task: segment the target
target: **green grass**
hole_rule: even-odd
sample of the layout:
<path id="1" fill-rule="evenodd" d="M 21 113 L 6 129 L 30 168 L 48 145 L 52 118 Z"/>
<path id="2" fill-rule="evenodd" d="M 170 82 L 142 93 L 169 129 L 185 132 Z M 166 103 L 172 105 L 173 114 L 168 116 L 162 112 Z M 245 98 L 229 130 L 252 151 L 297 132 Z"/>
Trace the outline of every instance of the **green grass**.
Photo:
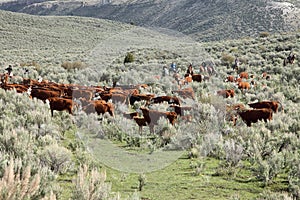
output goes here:
<path id="1" fill-rule="evenodd" d="M 261 183 L 249 177 L 249 171 L 245 170 L 241 170 L 238 177 L 234 178 L 225 178 L 221 176 L 214 176 L 219 164 L 219 161 L 215 159 L 204 159 L 205 167 L 199 175 L 194 175 L 194 170 L 190 166 L 191 160 L 184 156 L 181 157 L 181 158 L 163 169 L 149 173 L 146 173 L 146 184 L 140 194 L 140 197 L 152 199 L 221 199 L 229 199 L 237 196 L 241 199 L 254 199 L 265 189 L 261 187 Z M 108 175 L 108 181 L 113 182 L 113 191 L 118 191 L 125 196 L 131 194 L 138 189 L 138 178 L 139 174 L 132 174 L 124 173 L 107 168 Z"/>

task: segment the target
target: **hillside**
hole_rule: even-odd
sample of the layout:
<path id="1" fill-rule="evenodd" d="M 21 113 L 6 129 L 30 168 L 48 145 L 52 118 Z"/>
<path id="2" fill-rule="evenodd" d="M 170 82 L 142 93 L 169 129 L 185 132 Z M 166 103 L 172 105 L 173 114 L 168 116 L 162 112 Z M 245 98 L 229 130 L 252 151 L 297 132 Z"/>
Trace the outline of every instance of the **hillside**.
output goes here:
<path id="1" fill-rule="evenodd" d="M 84 16 L 114 20 L 146 27 L 158 27 L 165 28 L 180 32 L 188 35 L 199 41 L 204 41 L 241 38 L 249 36 L 255 36 L 262 32 L 276 33 L 280 32 L 297 30 L 300 26 L 299 21 L 300 12 L 299 2 L 295 1 L 287 1 L 283 2 L 273 1 L 263 1 L 259 0 L 251 1 L 244 0 L 238 1 L 209 1 L 211 0 L 195 1 L 186 0 L 174 1 L 163 0 L 157 1 L 145 1 L 141 0 L 129 1 L 106 0 L 88 1 L 55 1 L 33 0 L 31 1 L 12 1 L 0 4 L 0 9 L 27 13 L 37 15 L 67 15 Z"/>
<path id="2" fill-rule="evenodd" d="M 74 109 L 74 116 L 64 111 L 60 112 L 55 110 L 52 118 L 48 104 L 35 98 L 30 99 L 27 93 L 20 94 L 13 90 L 9 91 L 5 85 L 1 82 L 0 96 L 0 199 L 5 199 L 9 186 L 15 191 L 16 199 L 63 199 L 92 199 L 91 195 L 104 196 L 113 199 L 179 199 L 297 199 L 300 194 L 299 188 L 300 182 L 299 136 L 300 126 L 299 114 L 300 92 L 299 88 L 300 74 L 299 50 L 300 46 L 300 35 L 299 31 L 276 34 L 262 33 L 257 37 L 201 43 L 186 35 L 169 29 L 144 28 L 108 20 L 73 16 L 40 16 L 0 11 L 0 46 L 0 69 L 3 74 L 10 63 L 13 67 L 14 76 L 8 81 L 23 84 L 23 78 L 38 79 L 40 75 L 46 82 L 64 85 L 76 83 L 86 87 L 110 88 L 114 79 L 120 87 L 147 83 L 148 88 L 137 90 L 142 94 L 168 95 L 173 96 L 172 91 L 177 90 L 179 86 L 172 74 L 164 75 L 164 66 L 170 66 L 171 62 L 176 62 L 181 79 L 184 75 L 187 67 L 192 62 L 195 74 L 200 73 L 200 66 L 206 62 L 214 66 L 216 73 L 202 72 L 209 79 L 202 82 L 191 82 L 180 87 L 193 89 L 196 99 L 185 99 L 180 97 L 183 106 L 192 106 L 194 110 L 190 112 L 191 122 L 180 118 L 174 127 L 163 120 L 159 121 L 154 134 L 150 132 L 149 127 L 143 127 L 141 134 L 135 121 L 124 117 L 124 112 L 138 111 L 145 102 L 133 104 L 114 102 L 115 114 L 113 118 L 108 115 L 87 114 L 78 108 Z M 235 126 L 226 117 L 226 106 L 241 103 L 249 109 L 248 103 L 264 100 L 276 100 L 282 104 L 271 120 L 253 123 L 250 128 L 239 116 Z M 251 77 L 246 82 L 254 81 L 254 86 L 246 90 L 239 90 L 236 83 L 223 81 L 229 74 L 237 78 L 240 71 L 247 71 Z M 221 89 L 233 89 L 236 95 L 230 99 L 215 95 Z M 294 63 L 283 67 L 283 61 L 292 52 L 297 56 Z M 169 112 L 169 104 L 150 105 L 150 109 Z M 237 56 L 241 62 L 238 71 L 233 70 L 232 65 Z M 132 62 L 124 64 L 124 58 L 129 52 L 134 58 Z M 28 196 L 21 198 L 17 197 L 25 192 Z M 269 79 L 262 76 L 263 71 L 268 74 Z M 29 69 L 29 74 L 24 74 L 24 68 Z"/>

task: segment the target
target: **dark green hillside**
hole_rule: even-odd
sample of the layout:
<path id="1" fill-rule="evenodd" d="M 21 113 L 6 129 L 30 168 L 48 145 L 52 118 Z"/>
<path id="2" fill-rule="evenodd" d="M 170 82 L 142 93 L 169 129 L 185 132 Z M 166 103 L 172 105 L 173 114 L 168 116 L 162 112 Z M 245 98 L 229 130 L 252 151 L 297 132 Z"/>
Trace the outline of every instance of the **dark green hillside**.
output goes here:
<path id="1" fill-rule="evenodd" d="M 300 92 L 299 88 L 300 74 L 300 32 L 287 32 L 279 34 L 263 33 L 256 37 L 200 43 L 185 35 L 163 29 L 147 29 L 115 22 L 90 18 L 46 16 L 41 17 L 1 11 L 0 32 L 6 37 L 0 37 L 0 69 L 3 74 L 10 63 L 13 67 L 14 77 L 9 82 L 21 83 L 25 76 L 36 80 L 40 75 L 44 79 L 58 83 L 77 83 L 87 86 L 102 86 L 111 87 L 114 81 L 119 86 L 128 86 L 145 83 L 150 87 L 138 91 L 143 94 L 173 95 L 171 91 L 179 88 L 172 74 L 163 76 L 163 67 L 175 62 L 180 70 L 178 76 L 183 77 L 188 65 L 192 63 L 195 74 L 199 73 L 201 63 L 213 65 L 216 71 L 207 82 L 192 82 L 181 87 L 191 88 L 195 94 L 195 99 L 182 99 L 182 106 L 192 106 L 194 110 L 188 113 L 192 119 L 191 122 L 180 119 L 172 126 L 164 120 L 159 120 L 154 133 L 150 133 L 149 127 L 143 127 L 141 135 L 135 121 L 125 118 L 123 113 L 138 111 L 143 102 L 138 102 L 129 108 L 128 104 L 114 103 L 115 109 L 114 119 L 108 115 L 87 114 L 79 108 L 73 116 L 64 111 L 55 111 L 52 118 L 48 104 L 36 99 L 29 99 L 28 94 L 5 90 L 8 86 L 1 82 L 0 96 L 0 199 L 8 199 L 9 194 L 14 199 L 132 199 L 170 200 L 195 199 L 297 199 L 300 195 L 299 185 L 300 169 L 300 121 L 299 114 Z M 249 128 L 239 116 L 235 126 L 226 117 L 226 106 L 241 103 L 249 110 L 248 103 L 264 100 L 278 100 L 282 105 L 270 121 L 253 123 Z M 236 84 L 223 81 L 229 75 L 237 76 L 243 70 L 253 76 L 246 82 L 254 81 L 255 86 L 244 92 L 236 88 Z M 224 98 L 215 94 L 222 89 L 232 89 L 236 92 L 233 98 Z M 294 63 L 283 66 L 283 61 L 291 52 L 297 56 Z M 150 107 L 160 111 L 168 111 L 168 104 L 157 104 Z M 241 61 L 238 71 L 231 69 L 236 57 Z M 124 64 L 125 55 L 131 55 L 132 59 Z M 25 67 L 31 72 L 27 75 L 23 71 Z M 269 78 L 263 78 L 262 72 L 266 72 Z M 203 72 L 206 77 L 210 74 Z"/>

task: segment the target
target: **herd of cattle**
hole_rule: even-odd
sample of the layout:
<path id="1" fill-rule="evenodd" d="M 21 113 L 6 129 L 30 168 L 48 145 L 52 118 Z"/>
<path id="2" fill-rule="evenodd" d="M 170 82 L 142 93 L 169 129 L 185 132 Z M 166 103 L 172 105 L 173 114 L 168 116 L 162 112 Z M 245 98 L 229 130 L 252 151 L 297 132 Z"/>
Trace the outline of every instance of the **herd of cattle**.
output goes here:
<path id="1" fill-rule="evenodd" d="M 157 96 L 154 94 L 141 92 L 143 88 L 149 87 L 145 84 L 110 87 L 102 86 L 84 86 L 76 84 L 61 84 L 44 80 L 36 80 L 23 78 L 23 83 L 10 83 L 10 77 L 7 73 L 1 75 L 1 80 L 0 85 L 3 90 L 14 90 L 18 93 L 27 93 L 30 98 L 35 98 L 49 103 L 52 117 L 54 111 L 66 111 L 73 115 L 75 110 L 79 108 L 88 114 L 93 113 L 101 114 L 108 113 L 113 117 L 115 114 L 115 107 L 116 103 L 127 104 L 132 107 L 137 102 L 144 102 L 137 112 L 123 113 L 124 117 L 135 121 L 141 132 L 143 126 L 149 126 L 151 132 L 154 132 L 154 126 L 157 125 L 160 118 L 166 118 L 173 126 L 179 118 L 184 120 L 191 121 L 193 116 L 189 114 L 194 110 L 192 106 L 182 105 L 182 99 L 196 99 L 195 94 L 192 88 L 188 86 L 172 91 L 173 96 Z M 274 101 L 264 101 L 255 103 L 247 104 L 253 109 L 247 109 L 243 104 L 227 105 L 226 110 L 226 119 L 233 122 L 235 126 L 238 115 L 248 126 L 261 120 L 266 121 L 272 119 L 273 112 L 277 112 L 280 102 Z M 249 76 L 247 72 L 241 72 L 237 77 L 229 76 L 223 81 L 234 83 L 241 91 L 249 90 L 254 83 L 248 82 Z M 150 109 L 149 105 L 162 103 L 165 102 L 169 105 L 168 111 L 159 111 Z M 192 81 L 201 82 L 206 80 L 199 74 L 194 74 L 191 76 L 185 76 L 185 80 L 186 84 Z M 219 90 L 216 94 L 226 98 L 235 97 L 235 89 L 228 90 Z M 267 80 L 271 77 L 265 73 L 261 76 Z"/>

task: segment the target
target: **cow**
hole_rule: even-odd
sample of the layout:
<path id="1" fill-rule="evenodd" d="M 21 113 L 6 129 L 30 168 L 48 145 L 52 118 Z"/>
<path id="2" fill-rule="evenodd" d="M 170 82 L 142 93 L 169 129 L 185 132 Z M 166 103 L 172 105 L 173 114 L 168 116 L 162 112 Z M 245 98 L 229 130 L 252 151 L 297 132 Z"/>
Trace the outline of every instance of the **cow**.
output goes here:
<path id="1" fill-rule="evenodd" d="M 102 101 L 94 101 L 89 104 L 83 107 L 82 110 L 86 112 L 88 114 L 96 112 L 98 115 L 103 114 L 107 112 L 113 117 L 114 117 L 114 105 L 111 103 L 105 103 Z"/>
<path id="2" fill-rule="evenodd" d="M 262 109 L 244 110 L 242 110 L 238 109 L 237 112 L 238 114 L 247 125 L 249 128 L 253 122 L 254 123 L 255 123 L 259 121 L 259 120 L 263 120 L 265 122 L 272 120 L 273 113 L 272 109 L 266 108 L 262 108 Z"/>
<path id="3" fill-rule="evenodd" d="M 178 97 L 164 96 L 157 96 L 159 97 L 155 97 L 150 100 L 150 104 L 152 103 L 156 104 L 154 103 L 158 103 L 167 102 L 169 104 L 175 104 L 180 105 L 180 101 Z"/>
<path id="4" fill-rule="evenodd" d="M 250 83 L 246 82 L 239 82 L 238 84 L 238 88 L 242 90 L 249 90 L 250 88 Z"/>
<path id="5" fill-rule="evenodd" d="M 193 74 L 192 76 L 192 80 L 196 82 L 200 82 L 204 81 L 204 75 L 198 74 Z"/>
<path id="6" fill-rule="evenodd" d="M 36 98 L 42 100 L 44 102 L 46 102 L 46 100 L 52 97 L 60 97 L 61 95 L 59 91 L 54 91 L 43 89 L 37 89 L 29 87 L 30 91 L 30 98 Z"/>
<path id="7" fill-rule="evenodd" d="M 17 93 L 23 93 L 28 91 L 28 87 L 25 86 L 21 84 L 8 84 L 0 86 L 5 90 L 11 90 L 15 89 Z"/>
<path id="8" fill-rule="evenodd" d="M 173 90 L 171 91 L 173 95 L 175 93 L 177 94 L 183 98 L 185 99 L 189 98 L 195 100 L 195 94 L 193 88 L 189 87 L 191 88 L 186 88 L 178 90 Z"/>
<path id="9" fill-rule="evenodd" d="M 53 112 L 54 110 L 61 111 L 66 110 L 70 113 L 68 114 L 73 114 L 73 107 L 74 103 L 73 103 L 72 99 L 67 99 L 59 97 L 52 97 L 47 99 L 49 102 L 50 107 L 51 111 L 51 115 L 53 118 Z"/>
<path id="10" fill-rule="evenodd" d="M 159 119 L 162 118 L 169 119 L 167 120 L 171 123 L 170 124 L 174 125 L 177 119 L 177 115 L 176 112 L 164 112 L 153 110 L 149 110 L 149 109 L 144 107 L 140 107 L 141 110 L 146 121 L 150 128 L 150 132 L 153 133 L 154 133 L 154 126 L 158 124 Z"/>
<path id="11" fill-rule="evenodd" d="M 274 113 L 278 112 L 279 103 L 281 106 L 283 111 L 283 107 L 282 104 L 278 101 L 260 101 L 262 102 L 251 103 L 247 104 L 252 108 L 256 109 L 267 108 L 272 109 Z"/>
<path id="12" fill-rule="evenodd" d="M 154 97 L 156 96 L 153 94 L 132 94 L 134 95 L 130 95 L 129 100 L 130 105 L 135 105 L 133 104 L 137 101 L 141 101 L 143 100 L 147 102 L 148 102 Z"/>
<path id="13" fill-rule="evenodd" d="M 243 79 L 244 77 L 244 79 L 248 79 L 249 77 L 248 73 L 246 72 L 241 72 L 239 75 L 239 77 Z"/>
<path id="14" fill-rule="evenodd" d="M 227 77 L 226 76 L 225 82 L 234 82 L 235 80 L 234 76 L 230 75 Z"/>
<path id="15" fill-rule="evenodd" d="M 232 97 L 234 97 L 235 93 L 233 89 L 228 89 L 226 90 L 221 90 L 217 91 L 217 94 L 225 98 Z"/>

